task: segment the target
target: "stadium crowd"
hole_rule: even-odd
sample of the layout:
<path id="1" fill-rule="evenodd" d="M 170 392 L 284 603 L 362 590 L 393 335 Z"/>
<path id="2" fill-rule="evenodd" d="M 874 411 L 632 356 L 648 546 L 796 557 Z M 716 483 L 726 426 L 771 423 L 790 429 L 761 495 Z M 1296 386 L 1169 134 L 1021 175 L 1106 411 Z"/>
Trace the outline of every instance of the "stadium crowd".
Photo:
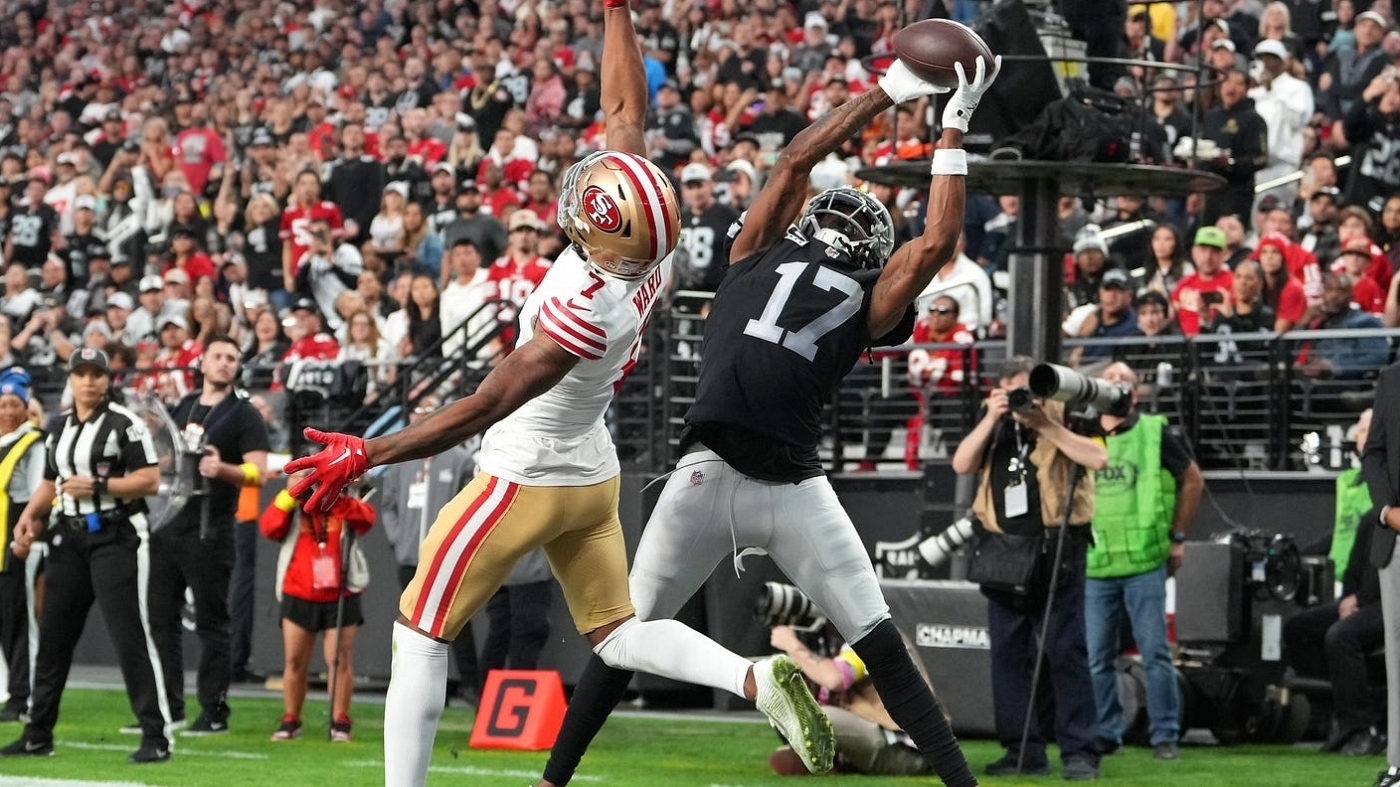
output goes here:
<path id="1" fill-rule="evenodd" d="M 11 5 L 0 27 L 0 222 L 5 267 L 0 365 L 26 365 L 39 385 L 79 346 L 104 347 L 116 369 L 188 368 L 210 334 L 227 331 L 244 346 L 250 388 L 278 387 L 272 367 L 300 359 L 353 359 L 372 363 L 371 392 L 393 382 L 395 360 L 442 353 L 439 341 L 487 300 L 524 301 L 564 243 L 554 221 L 559 175 L 601 140 L 598 81 L 602 17 L 583 0 L 404 3 L 107 2 Z M 1067 336 L 1400 326 L 1394 272 L 1400 252 L 1400 173 L 1389 163 L 1400 106 L 1399 41 L 1385 0 L 1371 5 L 1205 0 L 1198 20 L 1195 4 L 1130 7 L 1117 53 L 1150 60 L 1195 63 L 1198 54 L 1219 71 L 1218 84 L 1196 90 L 1194 70 L 1127 68 L 1107 81 L 1120 95 L 1145 96 L 1145 112 L 1178 151 L 1200 113 L 1202 165 L 1226 178 L 1224 191 L 1174 198 L 1064 199 L 1058 207 L 1066 256 Z M 777 154 L 811 119 L 873 85 L 869 56 L 888 52 L 901 15 L 976 17 L 977 4 L 814 0 L 793 4 L 643 0 L 635 5 L 655 108 L 649 139 L 654 159 L 677 177 L 686 207 L 678 287 L 713 291 L 729 225 L 754 195 Z M 921 337 L 998 337 L 1008 303 L 989 280 L 1005 269 L 1020 206 L 1013 195 L 979 195 L 969 198 L 964 253 L 930 287 L 921 309 L 948 294 L 958 307 L 953 324 L 922 326 Z M 852 181 L 857 168 L 930 155 L 924 107 L 915 104 L 874 123 L 813 173 L 814 188 Z M 1380 365 L 1386 347 L 1344 339 L 1295 356 L 1305 375 L 1359 377 Z M 894 213 L 902 241 L 920 230 L 924 205 L 917 191 L 868 184 Z M 190 374 L 151 373 L 132 380 L 172 402 L 194 385 Z M 936 386 L 947 363 L 918 363 L 913 383 Z M 1254 193 L 1292 172 L 1302 177 Z"/>

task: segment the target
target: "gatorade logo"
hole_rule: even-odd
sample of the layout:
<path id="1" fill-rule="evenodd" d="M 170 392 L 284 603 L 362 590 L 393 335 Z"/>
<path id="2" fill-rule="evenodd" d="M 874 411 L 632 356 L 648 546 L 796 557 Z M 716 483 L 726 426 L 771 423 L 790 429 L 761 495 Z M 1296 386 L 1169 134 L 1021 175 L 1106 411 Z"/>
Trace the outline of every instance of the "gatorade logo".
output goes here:
<path id="1" fill-rule="evenodd" d="M 562 723 L 566 707 L 562 684 L 558 673 L 552 670 L 492 670 L 488 675 L 482 694 L 482 702 L 473 727 L 470 744 L 474 748 L 529 750 L 548 750 L 554 743 Z"/>
<path id="2" fill-rule="evenodd" d="M 532 679 L 513 678 L 502 680 L 489 712 L 488 730 L 490 735 L 511 737 L 520 735 L 524 730 L 533 698 L 537 690 L 537 682 Z"/>

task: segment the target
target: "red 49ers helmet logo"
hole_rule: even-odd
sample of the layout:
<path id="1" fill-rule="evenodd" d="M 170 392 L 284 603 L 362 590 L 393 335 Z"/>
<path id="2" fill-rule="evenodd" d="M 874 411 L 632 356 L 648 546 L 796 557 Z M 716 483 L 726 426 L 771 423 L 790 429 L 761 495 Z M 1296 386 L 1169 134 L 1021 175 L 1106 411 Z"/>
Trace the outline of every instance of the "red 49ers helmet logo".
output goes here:
<path id="1" fill-rule="evenodd" d="M 582 207 L 590 222 L 599 230 L 610 233 L 616 232 L 621 228 L 622 220 L 621 213 L 614 199 L 599 186 L 591 186 L 584 193 L 582 199 Z"/>

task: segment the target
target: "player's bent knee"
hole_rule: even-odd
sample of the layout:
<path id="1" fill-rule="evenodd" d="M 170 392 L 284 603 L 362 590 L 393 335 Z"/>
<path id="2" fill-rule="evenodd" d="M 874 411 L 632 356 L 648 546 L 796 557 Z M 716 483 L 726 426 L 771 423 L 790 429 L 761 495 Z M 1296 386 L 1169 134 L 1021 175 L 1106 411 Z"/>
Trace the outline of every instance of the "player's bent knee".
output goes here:
<path id="1" fill-rule="evenodd" d="M 622 621 L 606 625 L 589 633 L 590 642 L 595 642 L 594 651 L 610 668 L 631 669 L 632 655 L 629 633 L 640 623 L 635 617 L 630 617 Z M 599 641 L 594 639 L 600 635 Z"/>

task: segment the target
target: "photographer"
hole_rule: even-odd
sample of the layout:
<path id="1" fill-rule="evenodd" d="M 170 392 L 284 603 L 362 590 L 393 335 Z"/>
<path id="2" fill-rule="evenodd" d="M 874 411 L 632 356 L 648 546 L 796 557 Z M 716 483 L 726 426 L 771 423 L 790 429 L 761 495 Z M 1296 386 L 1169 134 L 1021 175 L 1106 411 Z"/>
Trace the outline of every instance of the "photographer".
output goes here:
<path id="1" fill-rule="evenodd" d="M 787 654 L 816 688 L 814 693 L 831 723 L 836 742 L 837 761 L 832 771 L 880 775 L 911 775 L 929 773 L 931 769 L 906 733 L 891 719 L 870 678 L 864 663 L 848 644 L 841 642 L 834 658 L 809 648 L 792 626 L 779 623 L 770 629 L 770 643 L 774 648 Z M 803 775 L 809 772 L 789 746 L 782 746 L 769 754 L 769 765 L 779 775 Z M 925 682 L 929 682 L 921 662 L 915 661 Z"/>
<path id="2" fill-rule="evenodd" d="M 1047 615 L 1050 621 L 1042 644 L 1055 700 L 1056 730 L 1066 780 L 1097 779 L 1100 755 L 1095 744 L 1094 726 L 1096 714 L 1088 668 L 1084 615 L 1085 556 L 1090 537 L 1088 526 L 1094 510 L 1092 476 L 1074 482 L 1076 464 L 1101 471 L 1108 464 L 1105 446 L 1066 427 L 1063 403 L 1033 399 L 1027 387 L 1034 361 L 1021 355 L 1006 360 L 997 385 L 984 404 L 980 420 L 955 452 L 952 463 L 955 472 L 980 474 L 973 510 L 985 531 L 973 568 L 986 555 L 981 591 L 987 596 L 995 725 L 1006 755 L 986 767 L 988 775 L 1049 774 L 1045 737 L 1033 719 L 1027 728 L 1027 706 L 1031 696 L 1037 637 Z M 1057 547 L 1048 534 L 1066 524 L 1059 570 L 1053 565 Z M 1053 606 L 1045 606 L 1052 573 L 1057 574 Z"/>
<path id="3" fill-rule="evenodd" d="M 1096 430 L 1105 440 L 1109 456 L 1107 470 L 1094 473 L 1095 513 L 1093 526 L 1094 542 L 1088 552 L 1085 612 L 1090 671 L 1097 710 L 1099 749 L 1106 754 L 1116 752 L 1121 745 L 1124 724 L 1118 696 L 1116 660 L 1122 651 L 1119 622 L 1125 610 L 1145 668 L 1151 746 L 1157 759 L 1178 759 L 1179 715 L 1176 678 L 1166 628 L 1166 578 L 1180 567 L 1186 531 L 1194 518 L 1205 483 L 1183 436 L 1168 427 L 1164 416 L 1139 414 L 1130 406 L 1124 414 L 1099 413 Z M 1104 381 L 1129 386 L 1132 406 L 1136 404 L 1137 375 L 1124 363 L 1113 363 L 1100 375 Z"/>
<path id="4" fill-rule="evenodd" d="M 183 432 L 187 464 L 194 466 L 194 485 L 186 504 L 167 525 L 153 534 L 149 597 L 154 638 L 164 666 L 165 687 L 173 720 L 185 719 L 181 611 L 187 587 L 194 596 L 195 632 L 202 643 L 196 688 L 202 712 L 184 734 L 201 735 L 227 733 L 229 710 L 226 701 L 231 671 L 228 593 L 234 559 L 234 517 L 241 488 L 262 485 L 269 446 L 265 423 L 254 407 L 233 389 L 239 374 L 240 349 L 230 337 L 216 334 L 211 338 L 199 365 L 204 376 L 201 390 L 181 398 L 171 417 Z"/>
<path id="5" fill-rule="evenodd" d="M 330 221 L 320 217 L 311 219 L 309 232 L 310 244 L 307 250 L 296 262 L 296 292 L 309 293 L 315 300 L 320 312 L 327 321 L 327 328 L 332 332 L 339 331 L 345 321 L 335 310 L 335 301 L 342 292 L 356 289 L 359 276 L 363 269 L 363 260 L 359 251 L 348 243 L 336 243 L 333 239 Z"/>

